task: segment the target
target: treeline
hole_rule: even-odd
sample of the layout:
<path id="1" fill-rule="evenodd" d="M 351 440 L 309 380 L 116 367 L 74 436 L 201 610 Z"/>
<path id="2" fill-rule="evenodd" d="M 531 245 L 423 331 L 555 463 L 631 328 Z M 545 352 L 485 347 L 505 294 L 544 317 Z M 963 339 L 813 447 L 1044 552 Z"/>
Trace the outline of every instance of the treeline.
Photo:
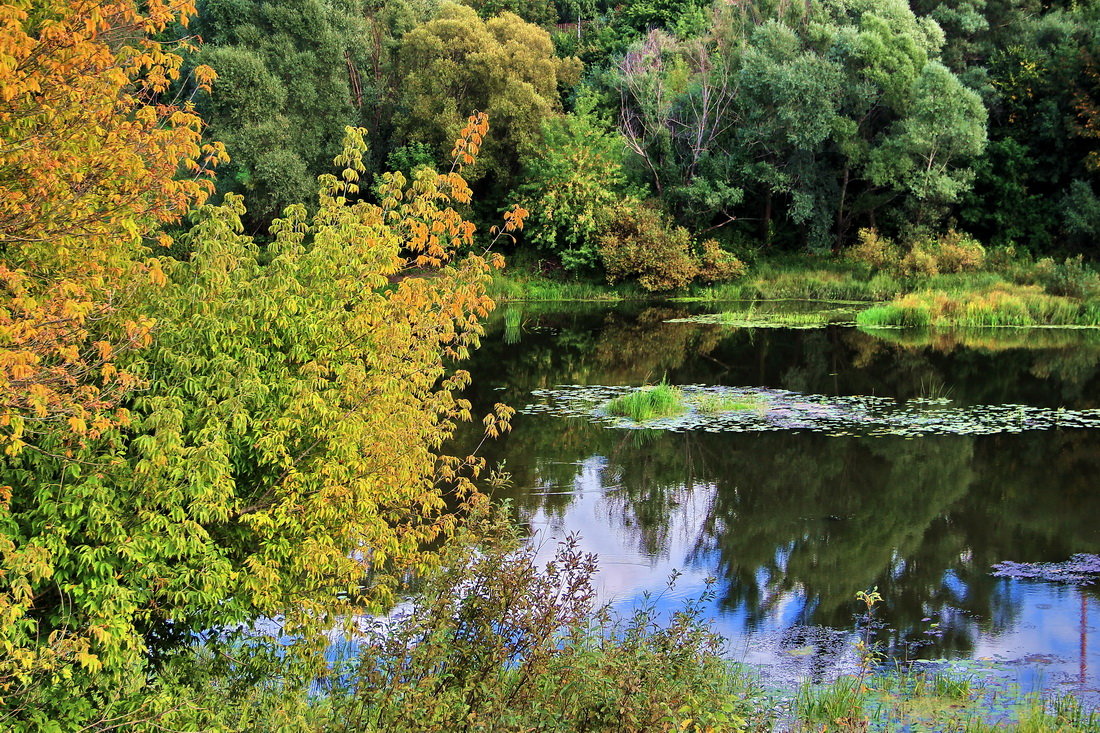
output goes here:
<path id="1" fill-rule="evenodd" d="M 369 172 L 449 166 L 450 139 L 470 110 L 488 112 L 495 129 L 470 177 L 482 203 L 471 215 L 484 226 L 509 204 L 521 203 L 532 217 L 516 248 L 517 259 L 572 272 L 645 278 L 657 287 L 675 287 L 693 278 L 720 279 L 739 272 L 736 258 L 765 249 L 839 251 L 865 227 L 902 240 L 959 228 L 988 245 L 1015 247 L 1033 254 L 1090 254 L 1100 229 L 1100 4 L 970 0 L 946 2 L 891 0 L 714 3 L 680 0 L 609 2 L 377 0 L 365 2 L 211 0 L 201 6 L 195 30 L 205 44 L 190 60 L 211 65 L 220 75 L 210 94 L 196 95 L 212 140 L 224 141 L 233 160 L 218 183 L 221 191 L 248 192 L 251 226 L 260 226 L 305 193 L 336 150 L 344 124 L 370 128 Z"/>

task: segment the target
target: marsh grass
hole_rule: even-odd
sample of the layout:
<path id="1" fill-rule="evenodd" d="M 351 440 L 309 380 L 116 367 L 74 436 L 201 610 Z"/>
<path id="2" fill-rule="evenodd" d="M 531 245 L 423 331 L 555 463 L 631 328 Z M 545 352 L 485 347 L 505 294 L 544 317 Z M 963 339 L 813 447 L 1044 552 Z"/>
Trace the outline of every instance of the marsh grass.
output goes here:
<path id="1" fill-rule="evenodd" d="M 852 310 L 828 309 L 806 312 L 788 312 L 751 310 L 729 311 L 719 314 L 719 322 L 727 325 L 751 328 L 782 328 L 813 329 L 820 328 L 833 324 L 854 324 L 855 314 Z"/>
<path id="2" fill-rule="evenodd" d="M 681 389 L 663 382 L 657 385 L 647 386 L 610 400 L 605 407 L 609 414 L 628 418 L 636 422 L 642 422 L 653 419 L 680 415 L 688 409 Z"/>
<path id="3" fill-rule="evenodd" d="M 987 289 L 975 291 L 951 292 L 932 290 L 907 294 L 887 304 L 868 308 L 857 315 L 857 324 L 866 328 L 901 327 L 955 326 L 984 328 L 1003 327 L 1100 326 L 1100 304 L 1080 301 L 1067 297 L 1047 294 L 1038 286 L 1001 283 Z"/>
<path id="4" fill-rule="evenodd" d="M 1074 696 L 1061 696 L 1047 699 L 1010 690 L 993 691 L 970 676 L 947 672 L 898 667 L 882 670 L 862 680 L 856 676 L 843 677 L 826 684 L 803 684 L 792 702 L 790 729 L 804 731 L 928 730 L 973 733 L 992 731 L 1014 731 L 1018 733 L 1057 731 L 1080 733 L 1100 733 L 1100 713 L 1085 706 Z"/>

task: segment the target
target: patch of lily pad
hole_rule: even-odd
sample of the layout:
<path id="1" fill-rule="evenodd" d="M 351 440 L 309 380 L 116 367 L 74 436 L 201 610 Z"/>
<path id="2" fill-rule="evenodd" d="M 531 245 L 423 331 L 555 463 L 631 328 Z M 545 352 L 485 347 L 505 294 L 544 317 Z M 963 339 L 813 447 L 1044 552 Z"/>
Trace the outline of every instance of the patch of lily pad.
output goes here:
<path id="1" fill-rule="evenodd" d="M 680 318 L 668 319 L 668 323 L 693 323 L 745 328 L 819 329 L 829 326 L 840 326 L 851 327 L 856 325 L 856 310 L 851 308 L 829 309 L 819 309 L 807 311 L 773 310 L 759 310 L 750 308 L 741 310 L 702 314 Z"/>
<path id="2" fill-rule="evenodd" d="M 1063 562 L 1026 562 L 1004 561 L 993 566 L 992 576 L 1006 578 L 1048 581 L 1072 585 L 1088 585 L 1094 583 L 1100 576 L 1100 555 L 1084 553 L 1080 553 Z"/>
<path id="3" fill-rule="evenodd" d="M 681 385 L 686 410 L 676 415 L 641 421 L 611 414 L 606 407 L 611 400 L 639 389 L 631 386 L 565 385 L 532 391 L 533 401 L 521 411 L 525 414 L 544 414 L 587 419 L 610 428 L 655 429 L 677 432 L 696 430 L 715 432 L 802 431 L 819 432 L 835 436 L 877 436 L 980 435 L 1066 428 L 1100 428 L 1100 409 L 1070 410 L 1010 404 L 996 405 L 952 406 L 950 399 L 916 399 L 900 402 L 890 398 L 871 396 L 832 396 L 800 393 L 786 390 L 698 385 Z M 707 406 L 717 404 L 752 404 L 754 409 L 714 410 Z"/>

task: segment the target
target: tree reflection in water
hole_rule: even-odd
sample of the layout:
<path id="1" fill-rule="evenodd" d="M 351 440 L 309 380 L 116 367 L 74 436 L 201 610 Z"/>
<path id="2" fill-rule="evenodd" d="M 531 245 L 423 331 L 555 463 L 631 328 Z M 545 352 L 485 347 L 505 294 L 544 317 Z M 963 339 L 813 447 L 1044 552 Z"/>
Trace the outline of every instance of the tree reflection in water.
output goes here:
<path id="1" fill-rule="evenodd" d="M 965 656 L 974 652 L 982 635 L 994 635 L 1020 625 L 1020 589 L 988 573 L 999 560 L 1061 560 L 1076 552 L 1100 552 L 1100 496 L 1093 477 L 1100 475 L 1100 433 L 1086 430 L 1054 430 L 980 436 L 890 437 L 833 437 L 810 432 L 720 433 L 609 429 L 579 418 L 521 414 L 508 437 L 488 447 L 489 460 L 504 460 L 514 479 L 509 493 L 520 520 L 540 516 L 567 523 L 583 489 L 598 494 L 598 523 L 654 567 L 690 567 L 720 579 L 720 607 L 750 630 L 782 619 L 788 630 L 780 645 L 821 661 L 843 654 L 845 636 L 804 627 L 852 628 L 855 591 L 877 586 L 884 597 L 880 640 L 896 655 Z M 618 310 L 581 309 L 539 313 L 527 307 L 520 318 L 512 314 L 508 344 L 491 330 L 473 364 L 475 408 L 502 400 L 522 408 L 533 390 L 564 384 L 619 385 L 657 381 L 779 388 L 826 395 L 874 394 L 899 398 L 948 396 L 958 405 L 1014 403 L 1078 409 L 1096 407 L 1100 396 L 1100 338 L 1092 332 L 1019 334 L 875 334 L 839 328 L 818 331 L 750 330 L 665 321 L 691 313 L 682 307 L 629 307 Z M 940 623 L 933 637 L 928 618 Z"/>

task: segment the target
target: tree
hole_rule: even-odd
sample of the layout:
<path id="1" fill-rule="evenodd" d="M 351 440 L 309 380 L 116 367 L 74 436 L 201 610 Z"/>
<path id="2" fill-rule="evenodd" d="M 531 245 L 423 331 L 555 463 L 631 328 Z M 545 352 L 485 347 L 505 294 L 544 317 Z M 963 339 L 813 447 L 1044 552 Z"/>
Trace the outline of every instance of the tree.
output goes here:
<path id="1" fill-rule="evenodd" d="M 110 2 L 57 0 L 32 7 L 11 3 L 0 8 L 0 178 L 5 194 L 0 200 L 0 429 L 0 693 L 6 705 L 37 683 L 62 680 L 67 670 L 96 667 L 95 638 L 108 630 L 94 623 L 48 628 L 40 624 L 41 606 L 72 598 L 57 574 L 66 564 L 95 562 L 89 555 L 62 557 L 56 545 L 67 540 L 64 526 L 26 526 L 18 517 L 47 497 L 37 492 L 58 493 L 56 509 L 71 513 L 67 479 L 77 470 L 100 482 L 118 457 L 120 436 L 134 420 L 128 401 L 143 380 L 127 362 L 150 342 L 153 322 L 136 307 L 144 295 L 166 283 L 160 263 L 148 257 L 150 243 L 169 241 L 158 231 L 212 192 L 207 174 L 225 155 L 220 145 L 201 145 L 201 122 L 189 104 L 174 105 L 160 98 L 179 74 L 181 60 L 172 45 L 147 38 L 193 10 L 188 4 Z M 207 67 L 194 69 L 195 81 L 204 86 L 214 77 Z M 50 478 L 36 471 L 47 463 L 66 469 Z M 94 516 L 71 518 L 76 522 L 97 521 Z"/>
<path id="2" fill-rule="evenodd" d="M 470 173 L 473 179 L 489 174 L 503 193 L 515 182 L 519 161 L 534 153 L 539 146 L 542 121 L 560 112 L 559 85 L 571 85 L 579 75 L 580 65 L 578 60 L 556 58 L 549 33 L 507 11 L 484 22 L 472 8 L 445 2 L 435 18 L 409 31 L 400 42 L 398 70 L 402 81 L 395 125 L 401 142 L 423 142 L 435 148 L 442 158 L 450 148 L 452 132 L 460 126 L 466 110 L 477 109 L 488 113 L 494 121 L 494 135 L 481 152 L 482 163 Z"/>
<path id="3" fill-rule="evenodd" d="M 219 189 L 248 195 L 250 219 L 257 223 L 269 223 L 286 205 L 311 199 L 316 177 L 328 169 L 334 156 L 340 152 L 344 126 L 362 124 L 380 101 L 384 80 L 366 72 L 377 62 L 372 44 L 363 42 L 377 30 L 355 6 L 323 0 L 273 0 L 265 2 L 246 2 L 239 0 L 212 0 L 203 4 L 196 28 L 207 44 L 194 60 L 214 68 L 219 77 L 209 95 L 200 96 L 200 112 L 209 125 L 208 137 L 223 141 L 234 160 L 219 179 Z"/>
<path id="4" fill-rule="evenodd" d="M 658 193 L 674 203 L 679 216 L 699 229 L 722 227 L 746 217 L 744 202 L 760 203 L 766 236 L 773 216 L 773 199 L 778 199 L 789 222 L 805 228 L 806 242 L 815 248 L 842 242 L 855 219 L 874 216 L 887 202 L 900 200 L 909 211 L 921 211 L 955 201 L 968 182 L 970 162 L 983 150 L 986 114 L 979 98 L 935 59 L 943 37 L 935 23 L 916 17 L 904 2 L 890 0 L 838 3 L 827 0 L 816 5 L 733 5 L 715 10 L 711 31 L 702 38 L 678 40 L 656 31 L 629 53 L 620 66 L 621 126 L 631 148 L 642 160 Z"/>
<path id="5" fill-rule="evenodd" d="M 576 112 L 544 121 L 542 131 L 543 141 L 537 152 L 525 160 L 522 183 L 516 191 L 531 215 L 524 239 L 549 254 L 558 257 L 565 268 L 572 271 L 594 268 L 598 261 L 597 237 L 605 232 L 610 211 L 626 192 L 626 179 L 621 162 L 626 148 L 620 136 L 594 114 L 592 99 L 580 102 Z"/>

